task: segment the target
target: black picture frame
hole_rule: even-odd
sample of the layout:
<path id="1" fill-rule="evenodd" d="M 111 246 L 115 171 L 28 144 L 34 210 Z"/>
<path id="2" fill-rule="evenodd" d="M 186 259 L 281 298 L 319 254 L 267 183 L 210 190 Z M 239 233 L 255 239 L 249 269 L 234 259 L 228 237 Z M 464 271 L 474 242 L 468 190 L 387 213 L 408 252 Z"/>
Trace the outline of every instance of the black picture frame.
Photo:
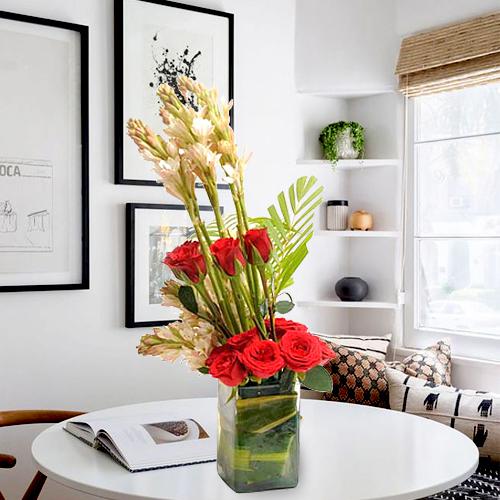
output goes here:
<path id="1" fill-rule="evenodd" d="M 126 203 L 126 239 L 125 243 L 126 251 L 126 268 L 125 277 L 126 281 L 125 294 L 125 327 L 130 328 L 160 326 L 167 325 L 177 320 L 163 320 L 137 321 L 135 317 L 136 294 L 135 287 L 135 277 L 136 265 L 135 261 L 136 247 L 135 243 L 136 229 L 136 222 L 135 213 L 137 209 L 158 210 L 179 210 L 186 211 L 185 205 L 169 204 L 135 203 Z M 213 212 L 212 206 L 199 206 L 201 212 Z M 223 213 L 223 207 L 221 207 L 221 213 Z"/>
<path id="2" fill-rule="evenodd" d="M 124 36 L 124 24 L 123 20 L 124 12 L 123 6 L 124 0 L 114 0 L 114 42 L 115 84 L 115 184 L 150 186 L 162 186 L 158 182 L 151 180 L 124 178 L 124 152 L 123 129 L 125 122 L 123 102 L 124 98 L 124 46 L 123 42 Z M 167 0 L 135 0 L 139 2 L 150 3 L 172 8 L 176 8 L 208 15 L 228 18 L 228 44 L 229 48 L 228 55 L 228 84 L 229 100 L 234 99 L 234 14 L 217 10 L 184 4 Z M 230 113 L 231 124 L 234 129 L 234 105 Z M 229 189 L 228 184 L 220 184 L 218 189 Z"/>
<path id="3" fill-rule="evenodd" d="M 4 11 L 0 11 L 0 19 L 10 20 L 77 32 L 80 37 L 80 115 L 81 139 L 81 278 L 79 282 L 71 283 L 24 285 L 10 285 L 0 286 L 0 292 L 44 291 L 63 290 L 84 290 L 90 288 L 90 274 L 89 265 L 90 261 L 89 222 L 89 30 L 88 26 L 62 21 L 26 15 Z"/>

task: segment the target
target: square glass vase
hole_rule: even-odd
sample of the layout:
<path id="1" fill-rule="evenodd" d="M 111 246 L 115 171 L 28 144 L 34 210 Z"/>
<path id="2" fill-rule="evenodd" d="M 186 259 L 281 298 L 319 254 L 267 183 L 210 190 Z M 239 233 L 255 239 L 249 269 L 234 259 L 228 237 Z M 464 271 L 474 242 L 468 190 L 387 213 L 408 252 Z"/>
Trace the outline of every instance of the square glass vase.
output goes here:
<path id="1" fill-rule="evenodd" d="M 261 384 L 236 388 L 236 394 L 232 394 L 232 388 L 219 383 L 218 396 L 218 423 L 217 468 L 220 477 L 236 492 L 250 492 L 295 487 L 298 483 L 299 455 L 300 385 L 294 372 L 285 371 L 279 378 L 265 381 Z"/>

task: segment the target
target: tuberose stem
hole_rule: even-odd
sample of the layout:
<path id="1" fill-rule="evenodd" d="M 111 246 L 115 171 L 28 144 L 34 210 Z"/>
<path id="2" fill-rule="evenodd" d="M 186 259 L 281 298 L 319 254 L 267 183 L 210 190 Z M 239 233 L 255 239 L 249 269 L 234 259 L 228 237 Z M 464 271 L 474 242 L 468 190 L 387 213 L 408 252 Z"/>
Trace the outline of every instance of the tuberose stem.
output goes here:
<path id="1" fill-rule="evenodd" d="M 191 202 L 185 204 L 190 216 L 199 241 L 201 250 L 204 257 L 207 268 L 207 273 L 210 277 L 219 306 L 223 314 L 225 322 L 230 328 L 233 333 L 238 333 L 240 328 L 232 311 L 231 306 L 227 304 L 224 298 L 223 287 L 218 269 L 215 268 L 209 248 L 210 239 L 206 230 L 199 216 L 199 208 L 196 202 L 191 200 L 186 200 Z"/>
<path id="2" fill-rule="evenodd" d="M 267 285 L 267 279 L 265 275 L 265 270 L 264 266 L 258 266 L 258 268 L 264 292 L 268 306 L 268 311 L 270 323 L 271 336 L 276 342 L 275 322 L 273 305 L 274 303 L 273 298 Z"/>
<path id="3" fill-rule="evenodd" d="M 203 282 L 201 282 L 194 286 L 196 290 L 202 298 L 204 302 L 213 315 L 213 319 L 218 329 L 223 333 L 225 337 L 230 337 L 231 334 L 224 324 L 221 312 L 217 305 L 211 300 Z M 202 319 L 210 321 L 211 320 L 198 313 L 197 315 Z"/>

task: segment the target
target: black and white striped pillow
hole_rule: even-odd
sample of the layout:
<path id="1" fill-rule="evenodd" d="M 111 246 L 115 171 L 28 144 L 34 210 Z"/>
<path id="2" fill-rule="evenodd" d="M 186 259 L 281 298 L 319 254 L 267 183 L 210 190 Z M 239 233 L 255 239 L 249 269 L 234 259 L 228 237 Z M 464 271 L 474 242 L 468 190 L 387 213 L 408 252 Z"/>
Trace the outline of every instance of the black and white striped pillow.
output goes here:
<path id="1" fill-rule="evenodd" d="M 500 461 L 500 394 L 491 393 L 473 390 L 463 390 L 448 386 L 437 385 L 432 382 L 410 376 L 393 369 L 387 367 L 386 374 L 389 385 L 389 393 L 390 409 L 410 413 L 434 420 L 454 428 L 468 436 L 477 446 L 481 455 L 495 461 Z"/>
<path id="2" fill-rule="evenodd" d="M 343 335 L 334 335 L 320 334 L 316 333 L 316 335 L 327 343 L 331 343 L 351 349 L 373 357 L 380 360 L 385 360 L 391 339 L 391 333 L 384 336 L 365 336 Z"/>

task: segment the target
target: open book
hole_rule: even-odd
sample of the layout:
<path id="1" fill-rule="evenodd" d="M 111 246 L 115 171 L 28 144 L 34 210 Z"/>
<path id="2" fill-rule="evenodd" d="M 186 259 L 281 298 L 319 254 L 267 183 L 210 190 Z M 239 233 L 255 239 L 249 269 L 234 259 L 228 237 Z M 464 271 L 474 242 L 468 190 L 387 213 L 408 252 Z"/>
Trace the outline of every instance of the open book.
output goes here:
<path id="1" fill-rule="evenodd" d="M 216 456 L 215 425 L 205 417 L 198 415 L 172 414 L 161 413 L 131 416 L 97 417 L 83 415 L 66 423 L 64 429 L 87 444 L 106 452 L 120 464 L 132 472 L 214 461 Z"/>

